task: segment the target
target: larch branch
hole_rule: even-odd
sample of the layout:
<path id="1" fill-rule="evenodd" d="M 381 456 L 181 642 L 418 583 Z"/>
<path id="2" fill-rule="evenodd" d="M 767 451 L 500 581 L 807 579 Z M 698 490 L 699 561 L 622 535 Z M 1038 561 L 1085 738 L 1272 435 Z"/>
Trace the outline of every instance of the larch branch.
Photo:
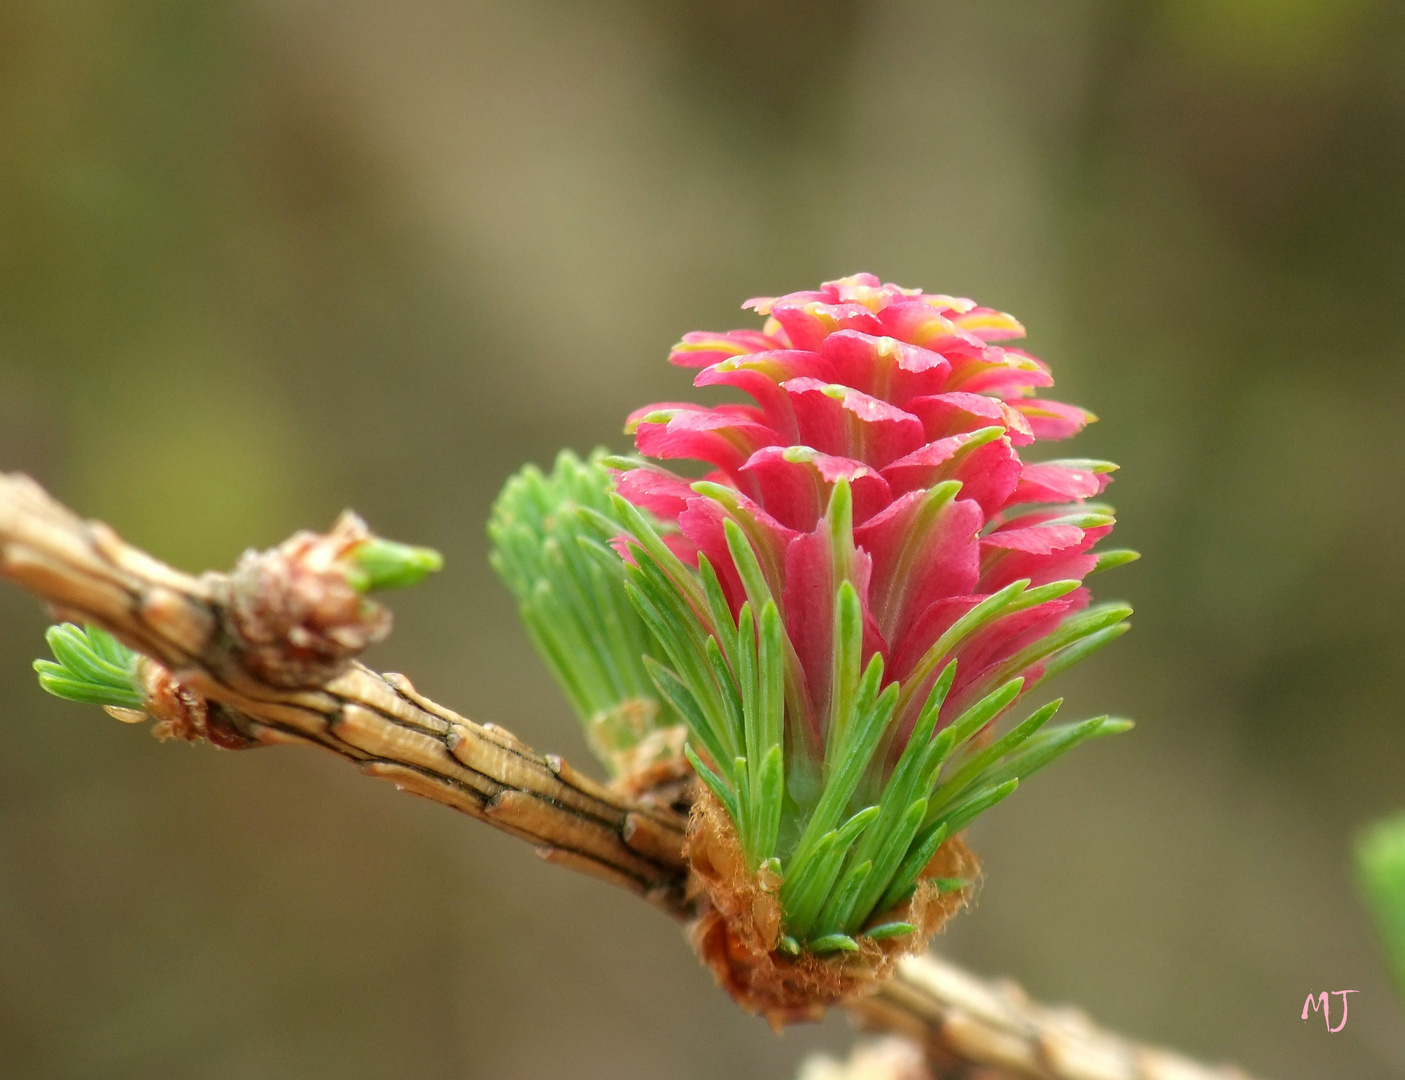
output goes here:
<path id="1" fill-rule="evenodd" d="M 210 703 L 205 733 L 222 745 L 310 744 L 328 749 L 406 790 L 448 805 L 533 844 L 545 859 L 584 870 L 646 897 L 673 913 L 683 915 L 684 823 L 675 813 L 614 792 L 580 773 L 558 757 L 538 754 L 499 726 L 477 724 L 421 696 L 403 675 L 380 675 L 353 661 L 322 685 L 288 688 L 268 685 L 249 674 L 220 601 L 221 574 L 194 577 L 178 572 L 125 543 L 107 525 L 80 520 L 25 476 L 0 476 L 0 573 L 48 601 L 60 617 L 97 624 L 168 670 L 177 683 Z"/>
<path id="2" fill-rule="evenodd" d="M 145 656 L 200 710 L 199 724 L 180 733 L 201 736 L 226 748 L 298 743 L 325 748 L 407 791 L 445 804 L 535 845 L 545 860 L 585 871 L 646 898 L 680 921 L 691 917 L 685 856 L 686 816 L 665 800 L 618 791 L 583 776 L 555 755 L 541 755 L 497 725 L 475 723 L 419 694 L 403 675 L 377 673 L 348 658 L 334 674 L 305 686 L 272 685 L 260 674 L 267 669 L 250 662 L 229 606 L 229 576 L 183 574 L 122 541 L 109 526 L 79 518 L 23 475 L 0 475 L 0 573 L 50 604 L 58 617 L 99 625 Z M 903 960 L 895 977 L 847 1008 L 864 1027 L 909 1036 L 925 1049 L 931 1075 L 942 1080 L 1248 1080 L 1237 1068 L 1209 1068 L 1100 1030 L 1076 1010 L 1048 1008 L 1029 1001 L 1014 985 L 983 981 L 933 956 Z"/>

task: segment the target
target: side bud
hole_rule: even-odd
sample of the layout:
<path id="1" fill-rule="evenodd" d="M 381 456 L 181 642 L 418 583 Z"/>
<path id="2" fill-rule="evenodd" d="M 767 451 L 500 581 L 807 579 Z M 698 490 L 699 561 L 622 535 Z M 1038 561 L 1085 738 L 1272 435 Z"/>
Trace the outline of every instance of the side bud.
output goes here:
<path id="1" fill-rule="evenodd" d="M 231 633 L 247 671 L 269 685 L 291 688 L 317 685 L 337 675 L 355 655 L 389 635 L 393 621 L 389 610 L 363 596 L 368 590 L 413 584 L 442 566 L 442 558 L 433 550 L 384 541 L 372 535 L 361 517 L 346 510 L 326 535 L 301 531 L 277 547 L 263 552 L 246 551 L 230 576 L 211 576 L 212 587 L 226 602 Z"/>

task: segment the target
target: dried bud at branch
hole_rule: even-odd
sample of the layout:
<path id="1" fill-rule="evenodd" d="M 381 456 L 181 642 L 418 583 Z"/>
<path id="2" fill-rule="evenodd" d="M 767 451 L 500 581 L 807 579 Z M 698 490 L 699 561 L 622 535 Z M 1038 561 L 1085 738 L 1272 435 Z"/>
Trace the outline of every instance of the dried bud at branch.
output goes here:
<path id="1" fill-rule="evenodd" d="M 228 623 L 245 668 L 254 677 L 270 685 L 289 688 L 319 685 L 336 676 L 354 656 L 389 634 L 393 621 L 388 609 L 364 597 L 356 586 L 355 551 L 374 540 L 362 518 L 347 510 L 327 535 L 301 531 L 276 548 L 262 552 L 246 551 L 230 576 L 215 586 L 228 591 L 225 597 Z"/>

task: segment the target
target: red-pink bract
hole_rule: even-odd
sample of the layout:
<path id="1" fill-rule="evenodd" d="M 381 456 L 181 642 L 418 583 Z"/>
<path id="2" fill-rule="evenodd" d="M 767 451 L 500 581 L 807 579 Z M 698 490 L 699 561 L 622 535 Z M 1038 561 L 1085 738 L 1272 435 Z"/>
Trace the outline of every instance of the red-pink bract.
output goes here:
<path id="1" fill-rule="evenodd" d="M 695 386 L 733 388 L 755 404 L 664 403 L 637 410 L 628 421 L 640 453 L 652 458 L 702 460 L 716 470 L 699 487 L 658 465 L 621 472 L 618 492 L 676 528 L 669 545 L 692 565 L 704 554 L 716 571 L 734 617 L 747 597 L 724 536 L 723 520 L 736 520 L 750 540 L 803 670 L 802 716 L 786 717 L 823 745 L 831 681 L 834 595 L 842 577 L 854 583 L 863 605 L 865 662 L 876 651 L 884 656 L 884 682 L 906 682 L 944 632 L 989 594 L 1024 578 L 1034 587 L 1057 581 L 1082 581 L 1098 560 L 1089 550 L 1111 530 L 1111 516 L 1082 503 L 1104 489 L 1111 466 L 1098 462 L 1021 460 L 1037 441 L 1067 438 L 1095 418 L 1085 410 L 1035 396 L 1054 382 L 1046 365 L 1026 352 L 998 344 L 1025 334 L 1016 319 L 969 300 L 921 293 L 861 273 L 808 291 L 746 303 L 767 318 L 763 329 L 687 334 L 669 357 L 674 364 L 698 369 Z M 1062 596 L 1004 615 L 965 639 L 936 665 L 924 664 L 921 686 L 906 687 L 888 760 L 898 753 L 936 673 L 954 657 L 958 672 L 941 714 L 944 724 L 992 688 L 992 678 L 1039 677 L 1042 661 L 1011 671 L 1010 660 L 1089 602 L 1081 586 Z M 843 479 L 852 494 L 852 529 L 838 544 L 824 519 L 834 485 Z"/>

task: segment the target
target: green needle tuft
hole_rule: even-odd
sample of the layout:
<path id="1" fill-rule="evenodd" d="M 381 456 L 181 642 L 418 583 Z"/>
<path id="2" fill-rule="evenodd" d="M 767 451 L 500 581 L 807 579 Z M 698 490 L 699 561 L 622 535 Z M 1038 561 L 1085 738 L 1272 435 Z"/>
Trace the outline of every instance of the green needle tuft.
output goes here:
<path id="1" fill-rule="evenodd" d="M 49 627 L 44 636 L 56 660 L 37 659 L 33 664 L 41 687 L 53 695 L 71 701 L 130 709 L 142 709 L 146 699 L 137 675 L 138 655 L 97 626 L 79 627 L 69 622 Z"/>
<path id="2" fill-rule="evenodd" d="M 667 580 L 629 583 L 625 565 L 607 543 L 626 529 L 627 519 L 647 529 L 647 519 L 631 506 L 623 518 L 610 494 L 611 478 L 600 450 L 584 461 L 563 450 L 549 474 L 529 465 L 508 481 L 495 503 L 487 531 L 493 546 L 490 563 L 515 596 L 529 636 L 581 720 L 591 748 L 616 775 L 653 757 L 678 753 L 679 746 L 661 735 L 681 723 L 679 713 L 700 709 L 687 685 L 658 662 L 670 657 L 630 598 L 629 589 L 644 589 L 660 620 L 679 619 L 682 613 L 669 605 Z M 730 762 L 738 747 L 733 741 L 703 743 L 711 760 Z M 655 669 L 663 673 L 664 687 L 656 684 Z"/>

